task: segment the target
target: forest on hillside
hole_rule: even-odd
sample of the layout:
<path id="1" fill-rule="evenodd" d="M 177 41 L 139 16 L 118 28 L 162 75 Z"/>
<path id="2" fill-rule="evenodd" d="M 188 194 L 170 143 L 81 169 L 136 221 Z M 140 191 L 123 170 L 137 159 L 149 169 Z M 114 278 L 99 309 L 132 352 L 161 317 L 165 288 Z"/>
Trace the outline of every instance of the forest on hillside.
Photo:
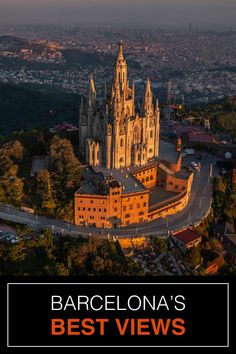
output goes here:
<path id="1" fill-rule="evenodd" d="M 0 84 L 0 135 L 5 135 L 18 130 L 25 129 L 29 130 L 33 128 L 48 128 L 58 123 L 66 121 L 78 124 L 79 118 L 79 112 L 80 98 L 78 95 L 62 93 L 62 92 L 56 90 L 53 92 L 41 91 L 34 87 L 25 85 L 4 84 Z"/>

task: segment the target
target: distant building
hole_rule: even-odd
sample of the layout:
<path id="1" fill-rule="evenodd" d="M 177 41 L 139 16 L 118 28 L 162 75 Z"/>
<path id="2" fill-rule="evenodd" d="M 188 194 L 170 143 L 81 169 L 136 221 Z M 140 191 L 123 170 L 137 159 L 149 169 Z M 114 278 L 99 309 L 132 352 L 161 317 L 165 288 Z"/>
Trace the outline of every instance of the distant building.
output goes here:
<path id="1" fill-rule="evenodd" d="M 233 186 L 234 185 L 236 185 L 236 161 L 234 161 L 233 166 L 231 173 L 231 178 Z"/>
<path id="2" fill-rule="evenodd" d="M 232 263 L 236 264 L 236 233 L 232 234 L 225 234 L 223 240 L 223 244 L 225 251 L 226 249 L 227 255 Z"/>
<path id="3" fill-rule="evenodd" d="M 228 258 L 229 258 L 232 263 L 236 264 L 236 234 L 235 230 L 234 225 L 229 223 L 230 222 L 225 222 L 221 224 L 216 226 L 215 231 L 214 231 L 217 238 L 222 242 L 223 246 L 227 253 L 226 253 Z"/>
<path id="4" fill-rule="evenodd" d="M 207 274 L 212 274 L 212 275 L 216 274 L 221 266 L 225 263 L 224 258 L 222 255 L 217 255 L 216 258 L 206 264 L 208 265 L 205 266 L 205 270 Z"/>
<path id="5" fill-rule="evenodd" d="M 188 228 L 186 228 L 182 230 L 172 234 L 171 236 L 174 242 L 179 249 L 184 253 L 188 252 L 186 251 L 188 250 L 199 245 L 202 239 L 202 237 L 194 231 Z"/>
<path id="6" fill-rule="evenodd" d="M 51 128 L 50 127 L 50 132 L 54 133 L 61 132 L 67 132 L 78 131 L 79 129 L 73 125 L 65 122 L 60 124 L 59 124 Z"/>
<path id="7" fill-rule="evenodd" d="M 192 129 L 190 129 L 187 135 L 187 141 L 190 145 L 199 144 L 209 145 L 213 143 L 218 143 L 217 138 L 209 132 Z"/>

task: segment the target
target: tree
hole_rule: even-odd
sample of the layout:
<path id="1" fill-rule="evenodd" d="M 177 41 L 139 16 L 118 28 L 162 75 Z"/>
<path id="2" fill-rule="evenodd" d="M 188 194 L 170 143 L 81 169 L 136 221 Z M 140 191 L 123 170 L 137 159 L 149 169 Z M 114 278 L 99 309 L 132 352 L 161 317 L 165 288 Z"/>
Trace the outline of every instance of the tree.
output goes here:
<path id="1" fill-rule="evenodd" d="M 55 252 L 56 247 L 54 242 L 54 238 L 51 230 L 49 229 L 44 229 L 40 239 L 39 242 L 39 247 L 40 247 L 44 250 L 46 254 L 49 259 L 55 259 L 54 250 Z"/>
<path id="2" fill-rule="evenodd" d="M 202 261 L 202 257 L 199 251 L 196 247 L 194 247 L 187 251 L 187 253 L 185 259 L 190 268 L 194 269 L 198 266 L 201 265 Z"/>
<path id="3" fill-rule="evenodd" d="M 37 172 L 36 181 L 36 192 L 39 197 L 40 197 L 42 209 L 43 208 L 47 210 L 50 211 L 54 210 L 56 206 L 53 196 L 51 184 L 51 180 L 49 171 L 45 170 L 44 170 Z"/>
<path id="4" fill-rule="evenodd" d="M 22 199 L 24 194 L 23 190 L 24 186 L 23 180 L 17 176 L 18 172 L 18 166 L 14 163 L 22 159 L 23 155 L 23 145 L 18 141 L 14 142 L 10 142 L 3 145 L 0 150 L 0 174 L 1 178 L 0 185 L 0 197 L 2 201 L 15 204 L 19 204 Z"/>
<path id="5" fill-rule="evenodd" d="M 81 168 L 79 160 L 75 157 L 74 153 L 73 148 L 69 140 L 65 139 L 62 139 L 57 136 L 55 136 L 52 140 L 49 153 L 50 159 L 50 168 L 53 180 L 53 183 L 59 200 L 61 199 L 66 200 L 72 196 L 75 190 L 79 185 L 80 180 Z"/>
<path id="6" fill-rule="evenodd" d="M 42 131 L 35 129 L 33 129 L 29 131 L 25 131 L 17 132 L 17 136 L 20 141 L 22 142 L 24 147 L 28 152 L 30 156 L 39 155 L 46 155 L 47 151 L 47 145 L 45 139 L 45 135 Z"/>
<path id="7" fill-rule="evenodd" d="M 167 240 L 163 238 L 159 237 L 151 236 L 150 239 L 151 243 L 154 248 L 154 249 L 158 250 L 159 253 L 167 253 L 168 249 L 168 247 Z"/>
<path id="8" fill-rule="evenodd" d="M 68 276 L 70 273 L 69 269 L 63 264 L 65 263 L 58 262 L 60 263 L 56 263 L 55 267 L 56 273 L 56 275 L 61 276 Z"/>
<path id="9" fill-rule="evenodd" d="M 64 203 L 64 205 L 58 207 L 57 210 L 57 215 L 58 217 L 63 219 L 69 222 L 73 222 L 74 218 L 74 211 L 73 204 L 73 200 L 71 200 L 67 203 Z"/>
<path id="10" fill-rule="evenodd" d="M 218 191 L 224 193 L 225 193 L 227 186 L 227 182 L 221 178 L 220 177 L 216 177 L 214 182 L 214 186 L 217 192 Z"/>
<path id="11" fill-rule="evenodd" d="M 94 260 L 92 262 L 92 266 L 94 271 L 98 273 L 102 273 L 104 271 L 105 267 L 105 263 L 103 259 L 104 258 L 102 258 L 98 256 L 96 256 Z"/>
<path id="12" fill-rule="evenodd" d="M 25 235 L 26 236 L 30 237 L 32 234 L 32 230 L 28 225 L 24 224 L 20 224 L 16 226 L 16 233 L 18 237 L 22 239 L 22 237 L 23 239 Z"/>
<path id="13" fill-rule="evenodd" d="M 25 260 L 27 256 L 27 251 L 25 243 L 23 240 L 19 240 L 21 241 L 19 242 L 10 248 L 10 257 L 11 261 L 16 262 L 21 262 Z"/>
<path id="14" fill-rule="evenodd" d="M 20 141 L 17 140 L 13 142 L 8 142 L 2 146 L 0 150 L 1 154 L 1 159 L 11 158 L 13 161 L 21 161 L 23 157 L 24 150 L 23 146 Z"/>
<path id="15" fill-rule="evenodd" d="M 21 202 L 24 195 L 23 188 L 24 188 L 24 184 L 21 178 L 10 176 L 3 176 L 1 180 L 1 188 L 3 189 L 4 193 L 4 201 L 10 203 L 14 204 L 18 204 Z"/>
<path id="16" fill-rule="evenodd" d="M 225 263 L 220 269 L 219 271 L 219 275 L 227 276 L 230 275 L 236 276 L 236 265 L 235 265 L 231 263 Z"/>

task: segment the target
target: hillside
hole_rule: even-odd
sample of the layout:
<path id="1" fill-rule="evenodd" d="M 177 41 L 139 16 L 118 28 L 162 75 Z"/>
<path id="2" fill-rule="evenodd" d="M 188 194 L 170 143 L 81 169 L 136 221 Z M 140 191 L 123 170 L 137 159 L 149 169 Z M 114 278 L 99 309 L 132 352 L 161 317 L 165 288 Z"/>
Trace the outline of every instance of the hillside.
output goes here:
<path id="1" fill-rule="evenodd" d="M 0 84 L 0 135 L 7 134 L 13 131 L 23 129 L 29 129 L 39 127 L 49 127 L 59 122 L 66 121 L 74 123 L 78 123 L 80 98 L 79 96 L 71 94 L 65 94 L 58 91 L 48 93 L 46 92 L 42 92 L 33 87 L 21 86 L 6 84 Z"/>
<path id="2" fill-rule="evenodd" d="M 13 36 L 7 35 L 0 35 L 0 47 L 2 47 L 6 50 L 7 49 L 14 49 L 23 47 L 29 44 L 29 43 L 27 40 Z"/>

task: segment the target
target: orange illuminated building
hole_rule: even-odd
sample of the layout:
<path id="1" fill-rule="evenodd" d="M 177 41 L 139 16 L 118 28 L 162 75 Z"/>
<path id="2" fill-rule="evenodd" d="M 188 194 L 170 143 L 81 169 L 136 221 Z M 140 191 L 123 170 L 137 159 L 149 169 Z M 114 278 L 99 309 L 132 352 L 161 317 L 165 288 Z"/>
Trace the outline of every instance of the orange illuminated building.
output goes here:
<path id="1" fill-rule="evenodd" d="M 76 225 L 93 226 L 99 228 L 116 228 L 150 221 L 154 219 L 161 218 L 174 214 L 186 207 L 190 195 L 193 177 L 193 173 L 186 172 L 181 169 L 181 138 L 177 139 L 176 145 L 160 139 L 160 112 L 157 99 L 154 107 L 150 80 L 147 78 L 142 107 L 138 113 L 135 107 L 135 87 L 130 88 L 127 76 L 127 64 L 123 54 L 123 43 L 120 42 L 118 56 L 114 66 L 114 75 L 113 80 L 110 84 L 106 84 L 104 100 L 97 100 L 95 84 L 92 77 L 90 77 L 86 105 L 82 99 L 80 114 L 79 143 L 80 153 L 86 164 L 83 169 L 81 185 L 74 195 L 74 221 Z"/>

